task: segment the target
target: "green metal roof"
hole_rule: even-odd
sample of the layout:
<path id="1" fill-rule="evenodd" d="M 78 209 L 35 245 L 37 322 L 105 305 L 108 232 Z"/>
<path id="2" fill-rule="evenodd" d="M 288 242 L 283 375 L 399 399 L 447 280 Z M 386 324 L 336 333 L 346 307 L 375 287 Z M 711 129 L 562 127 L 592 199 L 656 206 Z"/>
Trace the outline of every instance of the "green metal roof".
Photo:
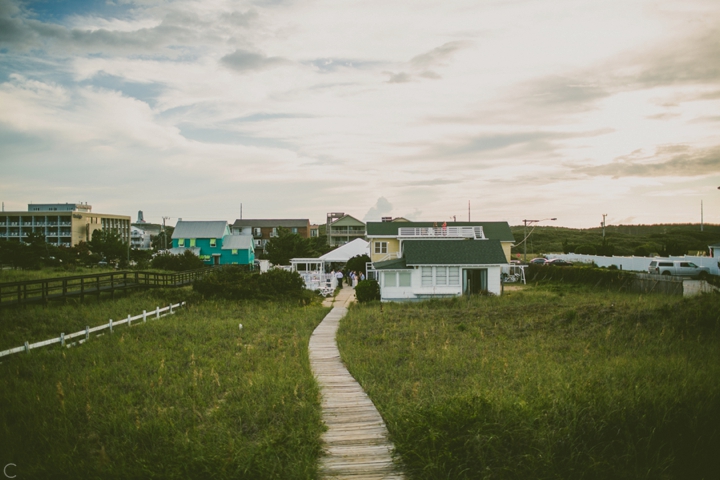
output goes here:
<path id="1" fill-rule="evenodd" d="M 508 264 L 500 240 L 467 240 L 413 240 L 403 242 L 403 257 L 407 265 L 470 265 L 493 264 Z"/>
<path id="2" fill-rule="evenodd" d="M 330 227 L 343 226 L 364 226 L 365 224 L 361 221 L 354 217 L 350 215 L 345 215 L 332 223 Z"/>
<path id="3" fill-rule="evenodd" d="M 372 263 L 376 270 L 383 270 L 387 269 L 389 270 L 408 269 L 405 258 L 398 258 L 400 259 L 395 259 L 379 262 Z"/>
<path id="4" fill-rule="evenodd" d="M 366 227 L 367 237 L 378 236 L 398 236 L 398 228 L 426 228 L 442 226 L 442 222 L 367 222 Z M 482 226 L 485 237 L 489 239 L 504 241 L 515 241 L 508 222 L 447 222 L 447 227 Z"/>

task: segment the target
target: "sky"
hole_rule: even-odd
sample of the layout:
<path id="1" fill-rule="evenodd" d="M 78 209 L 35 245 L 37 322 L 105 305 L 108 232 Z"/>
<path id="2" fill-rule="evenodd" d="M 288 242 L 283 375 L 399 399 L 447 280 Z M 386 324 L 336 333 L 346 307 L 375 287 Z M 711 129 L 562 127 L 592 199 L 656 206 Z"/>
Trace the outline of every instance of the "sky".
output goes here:
<path id="1" fill-rule="evenodd" d="M 312 223 L 324 223 L 327 212 L 346 212 L 365 222 L 400 216 L 419 221 L 506 221 L 541 220 L 540 224 L 584 228 L 599 226 L 605 213 L 607 224 L 700 223 L 702 203 L 705 223 L 720 224 L 720 5 L 717 0 L 400 0 L 396 1 L 190 0 L 0 0 L 0 198 L 7 210 L 26 210 L 29 203 L 88 202 L 96 212 L 136 216 L 141 209 L 147 221 L 228 220 L 243 218 L 309 218 Z"/>

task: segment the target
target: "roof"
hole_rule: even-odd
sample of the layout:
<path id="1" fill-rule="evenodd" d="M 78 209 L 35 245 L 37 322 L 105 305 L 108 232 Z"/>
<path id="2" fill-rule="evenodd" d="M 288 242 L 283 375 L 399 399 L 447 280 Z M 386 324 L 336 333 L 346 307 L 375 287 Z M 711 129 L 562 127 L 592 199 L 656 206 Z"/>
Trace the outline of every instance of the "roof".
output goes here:
<path id="1" fill-rule="evenodd" d="M 253 239 L 251 235 L 225 235 L 223 238 L 222 245 L 221 249 L 226 250 L 230 249 L 235 250 L 253 250 Z"/>
<path id="2" fill-rule="evenodd" d="M 265 228 L 278 227 L 290 228 L 297 227 L 308 227 L 309 223 L 309 219 L 237 219 L 232 225 L 232 227 L 240 228 L 241 227 L 267 227 Z"/>
<path id="3" fill-rule="evenodd" d="M 331 226 L 365 226 L 365 223 L 350 215 L 345 215 L 331 223 Z"/>
<path id="4" fill-rule="evenodd" d="M 389 270 L 408 269 L 412 268 L 407 266 L 405 258 L 400 258 L 379 262 L 372 263 L 375 270 Z"/>
<path id="5" fill-rule="evenodd" d="M 415 240 L 403 242 L 403 256 L 407 265 L 471 265 L 494 264 L 508 264 L 500 240 L 447 240 L 440 242 L 433 240 Z"/>
<path id="6" fill-rule="evenodd" d="M 398 228 L 427 228 L 441 226 L 443 222 L 368 222 L 366 225 L 366 232 L 368 237 L 379 236 L 398 236 Z M 483 227 L 483 231 L 486 238 L 503 241 L 515 241 L 514 237 L 507 222 L 447 222 L 447 227 L 479 226 Z"/>
<path id="7" fill-rule="evenodd" d="M 346 262 L 351 258 L 360 255 L 369 255 L 369 243 L 361 238 L 358 238 L 341 246 L 319 257 L 322 260 L 328 262 Z"/>
<path id="8" fill-rule="evenodd" d="M 189 238 L 223 238 L 227 233 L 227 221 L 178 221 L 173 232 L 172 239 Z"/>

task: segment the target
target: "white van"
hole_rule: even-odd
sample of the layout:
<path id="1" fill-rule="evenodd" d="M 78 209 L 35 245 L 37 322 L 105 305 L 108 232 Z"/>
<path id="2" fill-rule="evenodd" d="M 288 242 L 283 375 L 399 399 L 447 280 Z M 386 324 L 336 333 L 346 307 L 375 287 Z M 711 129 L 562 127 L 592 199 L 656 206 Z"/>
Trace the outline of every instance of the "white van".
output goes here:
<path id="1" fill-rule="evenodd" d="M 669 275 L 693 277 L 698 277 L 702 278 L 710 274 L 709 268 L 697 265 L 689 261 L 654 259 L 650 264 L 648 268 L 648 273 L 653 274 Z"/>

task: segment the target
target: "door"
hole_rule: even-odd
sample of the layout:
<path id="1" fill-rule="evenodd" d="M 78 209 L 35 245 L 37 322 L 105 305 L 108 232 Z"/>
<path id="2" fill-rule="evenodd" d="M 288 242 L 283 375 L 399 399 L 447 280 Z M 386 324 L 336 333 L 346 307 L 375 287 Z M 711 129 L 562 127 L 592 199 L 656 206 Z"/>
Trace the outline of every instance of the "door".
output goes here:
<path id="1" fill-rule="evenodd" d="M 478 294 L 488 289 L 487 284 L 487 269 L 464 269 L 463 278 L 463 294 L 469 295 Z"/>
<path id="2" fill-rule="evenodd" d="M 219 265 L 219 261 L 220 257 L 218 256 L 214 256 L 212 257 L 213 259 L 213 265 Z"/>

